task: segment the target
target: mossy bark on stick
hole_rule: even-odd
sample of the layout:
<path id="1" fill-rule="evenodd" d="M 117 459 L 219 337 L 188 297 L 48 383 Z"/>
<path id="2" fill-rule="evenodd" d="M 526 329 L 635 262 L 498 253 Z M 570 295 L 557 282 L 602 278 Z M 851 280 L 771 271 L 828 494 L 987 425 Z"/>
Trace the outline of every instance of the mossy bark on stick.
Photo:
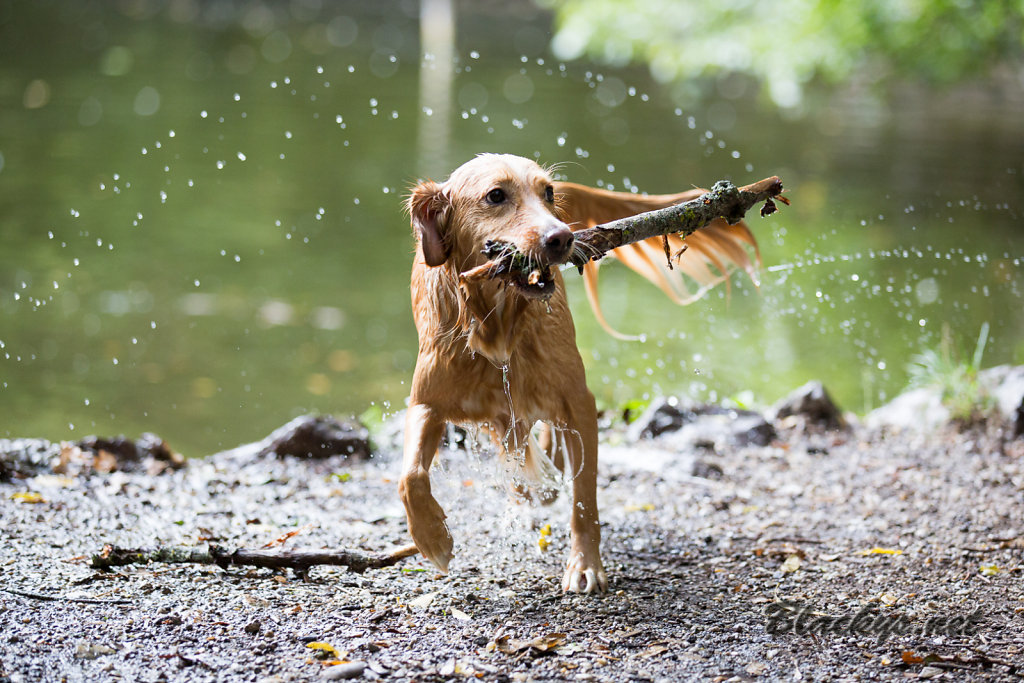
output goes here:
<path id="1" fill-rule="evenodd" d="M 738 189 L 729 181 L 717 181 L 710 191 L 693 200 L 661 209 L 643 213 L 575 232 L 576 243 L 583 248 L 574 251 L 571 261 L 574 265 L 581 266 L 590 260 L 596 260 L 613 249 L 653 237 L 676 234 L 684 238 L 721 217 L 731 224 L 738 223 L 753 206 L 761 202 L 766 202 L 761 215 L 767 215 L 775 211 L 773 199 L 779 197 L 783 189 L 781 180 L 775 176 Z"/>
<path id="2" fill-rule="evenodd" d="M 394 565 L 405 558 L 417 554 L 415 546 L 406 546 L 389 553 L 372 554 L 350 549 L 305 551 L 297 550 L 245 549 L 227 549 L 213 544 L 206 548 L 178 547 L 166 547 L 135 549 L 121 548 L 107 545 L 102 552 L 92 557 L 92 568 L 102 569 L 133 564 L 146 564 L 151 562 L 175 563 L 215 564 L 223 568 L 233 565 L 241 565 L 275 569 L 289 568 L 305 576 L 311 566 L 320 565 L 344 566 L 357 573 L 362 573 L 368 569 L 382 568 Z"/>
<path id="3" fill-rule="evenodd" d="M 762 202 L 761 216 L 767 216 L 776 211 L 774 200 L 790 203 L 781 195 L 783 188 L 782 181 L 776 175 L 755 183 L 739 188 L 730 182 L 722 180 L 715 183 L 711 190 L 690 201 L 621 219 L 574 232 L 575 246 L 565 261 L 581 268 L 589 261 L 599 259 L 616 248 L 654 237 L 677 234 L 684 238 L 721 217 L 732 225 L 739 222 L 752 207 Z M 510 277 L 537 266 L 509 243 L 495 240 L 486 242 L 483 253 L 492 260 L 461 275 L 465 281 L 481 280 L 499 277 Z M 545 267 L 560 265 L 549 262 Z"/>

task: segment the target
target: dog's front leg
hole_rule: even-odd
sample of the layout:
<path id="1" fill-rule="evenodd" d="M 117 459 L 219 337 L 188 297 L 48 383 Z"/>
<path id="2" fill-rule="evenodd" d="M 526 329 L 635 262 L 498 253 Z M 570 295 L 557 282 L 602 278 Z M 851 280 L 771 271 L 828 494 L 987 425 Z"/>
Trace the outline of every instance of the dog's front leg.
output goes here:
<path id="1" fill-rule="evenodd" d="M 443 572 L 447 572 L 452 555 L 453 541 L 445 522 L 445 513 L 431 493 L 429 477 L 429 470 L 441 440 L 445 422 L 437 417 L 429 407 L 423 404 L 412 403 L 407 410 L 404 446 L 403 469 L 399 486 L 399 491 L 406 510 L 409 532 L 421 554 L 428 559 Z"/>
<path id="2" fill-rule="evenodd" d="M 593 397 L 589 392 L 576 403 L 571 430 L 566 436 L 573 496 L 570 551 L 562 584 L 564 591 L 591 593 L 595 591 L 602 592 L 607 589 L 607 579 L 600 555 L 600 528 L 597 504 L 597 465 L 598 443 L 596 408 Z"/>

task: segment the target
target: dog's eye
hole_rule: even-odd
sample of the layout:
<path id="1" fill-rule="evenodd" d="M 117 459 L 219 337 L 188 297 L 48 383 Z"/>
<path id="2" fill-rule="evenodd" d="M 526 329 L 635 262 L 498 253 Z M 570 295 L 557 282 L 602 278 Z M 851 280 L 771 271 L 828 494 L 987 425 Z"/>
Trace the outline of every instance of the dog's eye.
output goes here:
<path id="1" fill-rule="evenodd" d="M 554 202 L 554 193 L 553 186 L 548 185 L 545 189 L 545 198 L 547 202 Z"/>
<path id="2" fill-rule="evenodd" d="M 505 192 L 500 188 L 494 188 L 487 194 L 486 198 L 488 202 L 495 205 L 503 203 L 507 197 Z"/>

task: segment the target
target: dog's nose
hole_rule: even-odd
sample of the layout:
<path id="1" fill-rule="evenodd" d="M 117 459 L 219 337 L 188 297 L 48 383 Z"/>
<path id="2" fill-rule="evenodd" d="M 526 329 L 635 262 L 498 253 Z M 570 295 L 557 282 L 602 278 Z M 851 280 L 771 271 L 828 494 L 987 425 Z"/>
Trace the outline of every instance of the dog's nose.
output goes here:
<path id="1" fill-rule="evenodd" d="M 564 226 L 551 228 L 545 232 L 541 240 L 544 250 L 553 257 L 560 258 L 564 256 L 572 246 L 574 240 L 574 236 L 571 230 Z"/>

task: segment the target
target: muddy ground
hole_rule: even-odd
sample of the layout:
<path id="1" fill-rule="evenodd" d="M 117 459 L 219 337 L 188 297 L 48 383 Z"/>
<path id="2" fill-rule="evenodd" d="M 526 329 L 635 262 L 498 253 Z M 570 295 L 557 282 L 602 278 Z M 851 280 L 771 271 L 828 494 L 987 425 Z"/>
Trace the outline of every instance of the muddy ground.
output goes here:
<path id="1" fill-rule="evenodd" d="M 603 435 L 600 500 L 610 592 L 601 596 L 564 595 L 559 588 L 569 513 L 565 495 L 545 508 L 510 501 L 504 476 L 486 453 L 447 450 L 432 478 L 456 539 L 456 557 L 446 577 L 417 557 L 360 575 L 341 568 L 314 568 L 307 582 L 287 571 L 157 563 L 96 572 L 87 559 L 106 544 L 261 546 L 293 531 L 284 548 L 348 547 L 382 551 L 409 542 L 395 487 L 400 455 L 386 437 L 370 461 L 337 456 L 319 460 L 256 454 L 252 447 L 213 456 L 159 474 L 83 471 L 66 475 L 9 476 L 0 486 L 0 681 L 312 681 L 352 676 L 374 680 L 638 680 L 869 679 L 1004 680 L 1024 677 L 1024 591 L 1020 573 L 1024 536 L 1024 445 L 1000 426 L 981 424 L 962 432 L 950 426 L 921 434 L 863 427 L 825 430 L 788 417 L 761 429 L 689 434 L 684 430 L 633 440 L 617 419 Z M 724 413 L 713 418 L 734 427 L 747 416 Z"/>

